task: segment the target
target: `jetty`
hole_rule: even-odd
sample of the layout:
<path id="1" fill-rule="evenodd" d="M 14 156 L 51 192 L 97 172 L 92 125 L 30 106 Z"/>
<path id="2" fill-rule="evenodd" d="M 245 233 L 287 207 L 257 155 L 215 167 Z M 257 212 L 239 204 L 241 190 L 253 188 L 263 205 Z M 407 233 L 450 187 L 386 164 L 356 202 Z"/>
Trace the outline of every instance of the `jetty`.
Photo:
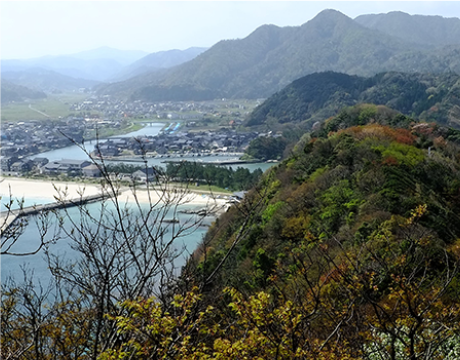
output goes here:
<path id="1" fill-rule="evenodd" d="M 74 199 L 64 200 L 46 204 L 39 204 L 22 208 L 10 210 L 5 211 L 6 214 L 1 214 L 0 221 L 0 225 L 1 235 L 3 236 L 7 231 L 12 224 L 20 218 L 27 216 L 36 215 L 44 212 L 61 209 L 72 207 L 79 206 L 90 203 L 97 202 L 107 199 L 112 197 L 112 195 L 107 193 L 98 194 L 89 196 L 81 197 Z"/>

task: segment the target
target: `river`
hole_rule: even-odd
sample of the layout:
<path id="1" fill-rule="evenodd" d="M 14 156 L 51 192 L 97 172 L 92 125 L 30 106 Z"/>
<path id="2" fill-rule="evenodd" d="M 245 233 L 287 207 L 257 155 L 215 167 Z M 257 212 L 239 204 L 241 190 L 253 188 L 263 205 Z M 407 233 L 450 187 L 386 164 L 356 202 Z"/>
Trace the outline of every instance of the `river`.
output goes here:
<path id="1" fill-rule="evenodd" d="M 64 148 L 48 151 L 30 157 L 32 158 L 39 157 L 44 157 L 51 161 L 66 159 L 83 160 L 89 159 L 87 154 L 93 151 L 97 140 L 93 140 L 83 143 L 84 149 L 77 145 L 69 146 Z M 169 158 L 148 158 L 147 161 L 148 165 L 157 167 L 160 166 L 165 167 L 165 161 L 168 160 L 184 160 L 198 163 L 203 161 L 210 162 L 217 161 L 238 160 L 238 157 L 233 155 L 220 154 L 218 155 L 212 155 L 204 157 L 185 156 L 179 157 L 174 157 L 171 154 Z M 164 126 L 164 124 L 156 123 L 152 123 L 137 131 L 122 135 L 114 136 L 117 137 L 154 136 L 158 134 Z M 263 163 L 234 164 L 225 166 L 235 169 L 238 167 L 248 168 L 251 172 L 257 169 L 264 171 L 274 165 L 273 163 Z M 126 162 L 130 164 L 136 165 L 136 162 Z M 104 141 L 108 139 L 102 139 L 98 141 Z"/>

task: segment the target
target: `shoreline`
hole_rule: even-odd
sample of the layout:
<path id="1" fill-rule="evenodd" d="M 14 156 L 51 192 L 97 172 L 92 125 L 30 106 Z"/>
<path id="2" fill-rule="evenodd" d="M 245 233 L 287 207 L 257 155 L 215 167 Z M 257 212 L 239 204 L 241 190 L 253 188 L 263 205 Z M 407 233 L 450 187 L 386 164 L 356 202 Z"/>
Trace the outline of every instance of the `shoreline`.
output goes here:
<path id="1" fill-rule="evenodd" d="M 56 202 L 57 198 L 68 199 L 77 199 L 83 197 L 99 195 L 105 193 L 101 185 L 73 182 L 49 181 L 30 179 L 24 179 L 16 177 L 6 177 L 0 176 L 0 194 L 2 198 L 9 199 L 23 199 L 27 201 L 32 201 L 36 199 L 41 201 L 49 199 L 49 203 Z M 120 204 L 125 203 L 155 204 L 158 203 L 172 203 L 180 205 L 193 205 L 205 207 L 215 207 L 224 208 L 228 206 L 226 199 L 216 197 L 209 194 L 202 194 L 191 190 L 170 186 L 163 189 L 149 189 L 137 188 L 134 190 L 127 187 L 121 188 L 117 197 Z"/>

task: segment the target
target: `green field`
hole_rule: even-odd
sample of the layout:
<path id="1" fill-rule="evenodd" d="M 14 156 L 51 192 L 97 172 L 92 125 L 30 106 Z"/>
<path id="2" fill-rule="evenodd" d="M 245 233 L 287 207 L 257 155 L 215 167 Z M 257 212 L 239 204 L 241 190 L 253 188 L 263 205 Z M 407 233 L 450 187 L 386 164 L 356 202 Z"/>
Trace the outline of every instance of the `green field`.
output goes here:
<path id="1" fill-rule="evenodd" d="M 56 119 L 60 117 L 65 117 L 72 113 L 72 112 L 69 108 L 72 103 L 83 101 L 88 95 L 87 94 L 73 93 L 68 94 L 50 95 L 45 99 L 31 100 L 29 102 L 1 105 L 1 121 L 21 121 L 51 119 Z"/>

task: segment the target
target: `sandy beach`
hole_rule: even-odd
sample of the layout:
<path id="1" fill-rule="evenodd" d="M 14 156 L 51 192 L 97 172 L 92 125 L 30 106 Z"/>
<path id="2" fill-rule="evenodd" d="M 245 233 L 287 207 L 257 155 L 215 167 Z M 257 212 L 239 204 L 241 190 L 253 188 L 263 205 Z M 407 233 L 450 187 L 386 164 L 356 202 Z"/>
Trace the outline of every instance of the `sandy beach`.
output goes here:
<path id="1" fill-rule="evenodd" d="M 70 200 L 88 196 L 103 194 L 103 189 L 100 185 L 90 184 L 85 184 L 73 182 L 46 181 L 5 177 L 0 177 L 0 194 L 2 197 L 2 202 L 8 201 L 11 193 L 13 199 L 23 199 L 32 201 L 36 199 L 40 201 L 55 202 L 57 198 Z M 202 206 L 225 207 L 228 202 L 224 199 L 217 198 L 210 195 L 200 194 L 193 192 L 175 188 L 171 188 L 166 191 L 160 190 L 146 190 L 138 189 L 134 192 L 127 187 L 120 189 L 118 200 L 122 203 L 129 202 L 150 203 L 164 202 Z"/>

